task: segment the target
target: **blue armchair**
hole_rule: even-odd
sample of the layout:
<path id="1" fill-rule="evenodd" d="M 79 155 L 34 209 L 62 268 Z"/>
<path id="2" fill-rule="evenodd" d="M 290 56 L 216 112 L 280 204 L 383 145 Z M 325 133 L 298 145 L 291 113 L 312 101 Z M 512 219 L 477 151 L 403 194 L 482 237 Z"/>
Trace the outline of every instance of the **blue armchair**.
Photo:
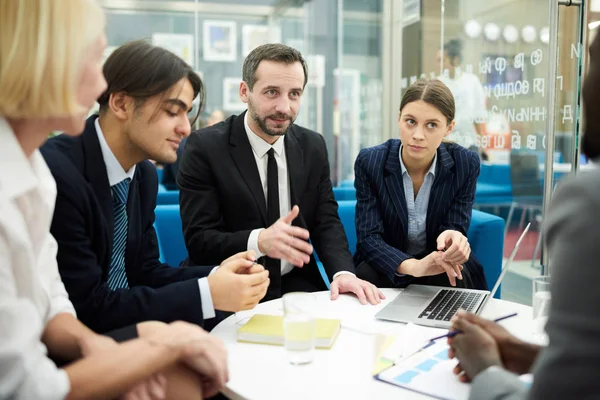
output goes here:
<path id="1" fill-rule="evenodd" d="M 155 222 L 154 224 L 158 240 L 160 255 L 160 261 L 168 264 L 171 266 L 178 266 L 188 255 L 183 236 L 179 205 L 175 204 L 172 205 L 158 205 L 155 210 Z"/>
<path id="2" fill-rule="evenodd" d="M 179 191 L 169 191 L 165 189 L 164 190 L 160 190 L 160 184 L 159 189 L 159 190 L 157 194 L 157 206 L 160 205 L 179 205 Z"/>
<path id="3" fill-rule="evenodd" d="M 335 187 L 331 190 L 333 190 L 334 197 L 336 201 L 356 200 L 356 191 L 354 187 Z"/>
<path id="4" fill-rule="evenodd" d="M 343 225 L 348 242 L 349 249 L 352 254 L 354 254 L 356 250 L 357 240 L 355 221 L 355 216 L 356 200 L 338 200 L 338 214 Z M 318 255 L 315 250 L 314 254 L 321 275 L 328 289 L 330 288 L 330 283 L 322 263 L 319 259 Z"/>
<path id="5" fill-rule="evenodd" d="M 495 284 L 501 272 L 503 257 L 504 235 L 504 220 L 497 216 L 473 209 L 471 221 L 467 236 L 473 253 L 482 264 L 489 289 L 491 290 Z M 500 298 L 500 287 L 495 296 L 496 298 Z"/>

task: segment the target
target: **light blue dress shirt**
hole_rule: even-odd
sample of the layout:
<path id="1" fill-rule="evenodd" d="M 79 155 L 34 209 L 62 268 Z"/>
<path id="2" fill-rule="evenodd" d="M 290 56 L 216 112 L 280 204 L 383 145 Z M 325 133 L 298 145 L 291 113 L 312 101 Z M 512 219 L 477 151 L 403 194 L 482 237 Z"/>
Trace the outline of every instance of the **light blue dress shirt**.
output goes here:
<path id="1" fill-rule="evenodd" d="M 426 250 L 426 225 L 428 205 L 432 187 L 434 180 L 437 161 L 437 152 L 435 155 L 431 167 L 427 173 L 415 199 L 412 180 L 402 160 L 402 146 L 401 144 L 399 155 L 403 180 L 403 184 L 408 213 L 408 247 L 406 253 L 415 256 Z"/>

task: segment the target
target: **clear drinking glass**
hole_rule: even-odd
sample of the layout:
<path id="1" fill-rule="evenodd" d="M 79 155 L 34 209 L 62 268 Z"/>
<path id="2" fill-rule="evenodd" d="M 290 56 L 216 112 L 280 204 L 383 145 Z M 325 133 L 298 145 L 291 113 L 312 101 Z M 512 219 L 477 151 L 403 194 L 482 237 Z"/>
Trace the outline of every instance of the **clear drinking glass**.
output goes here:
<path id="1" fill-rule="evenodd" d="M 287 293 L 283 296 L 284 314 L 284 344 L 290 363 L 295 364 L 306 364 L 312 362 L 314 356 L 315 340 L 315 321 L 312 304 L 314 301 L 312 294 L 300 292 Z"/>
<path id="2" fill-rule="evenodd" d="M 534 335 L 541 341 L 546 341 L 547 339 L 545 332 L 545 326 L 548 318 L 551 298 L 550 285 L 550 276 L 541 276 L 533 278 L 533 299 L 532 303 L 534 328 Z"/>

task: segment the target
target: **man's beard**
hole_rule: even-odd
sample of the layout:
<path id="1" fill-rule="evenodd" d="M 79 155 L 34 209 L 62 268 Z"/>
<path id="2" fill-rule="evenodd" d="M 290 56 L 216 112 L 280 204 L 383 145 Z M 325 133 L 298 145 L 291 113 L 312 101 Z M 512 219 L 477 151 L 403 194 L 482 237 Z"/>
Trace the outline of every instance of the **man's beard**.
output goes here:
<path id="1" fill-rule="evenodd" d="M 295 120 L 289 115 L 285 114 L 274 114 L 266 116 L 264 119 L 261 119 L 252 106 L 250 102 L 248 109 L 251 117 L 254 121 L 264 133 L 272 137 L 283 136 L 285 135 Z M 290 122 L 285 130 L 274 130 L 269 128 L 266 123 L 267 118 L 272 118 L 282 120 L 286 120 Z"/>

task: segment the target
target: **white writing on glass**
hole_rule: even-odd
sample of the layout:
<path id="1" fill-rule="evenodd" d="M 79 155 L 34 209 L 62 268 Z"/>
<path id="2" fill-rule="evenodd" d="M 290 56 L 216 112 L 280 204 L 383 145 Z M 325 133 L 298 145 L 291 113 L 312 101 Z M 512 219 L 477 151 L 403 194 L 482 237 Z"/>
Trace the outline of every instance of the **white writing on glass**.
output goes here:
<path id="1" fill-rule="evenodd" d="M 501 110 L 496 106 L 494 104 L 490 112 L 493 114 L 502 114 L 507 118 L 509 122 L 516 122 L 545 121 L 547 117 L 547 112 L 546 107 L 538 107 L 540 106 L 532 107 L 508 108 Z"/>
<path id="2" fill-rule="evenodd" d="M 516 130 L 512 130 L 511 145 L 512 148 L 515 149 L 520 149 L 521 147 L 521 137 L 518 131 Z"/>
<path id="3" fill-rule="evenodd" d="M 524 53 L 522 52 L 520 53 L 518 53 L 514 58 L 514 68 L 521 69 L 523 72 L 525 64 L 524 57 Z"/>
<path id="4" fill-rule="evenodd" d="M 528 135 L 527 138 L 527 148 L 531 150 L 535 150 L 537 147 L 537 137 L 534 135 Z"/>
<path id="5" fill-rule="evenodd" d="M 497 57 L 494 64 L 496 71 L 500 73 L 498 74 L 502 74 L 506 69 L 507 63 L 506 58 L 502 57 Z"/>
<path id="6" fill-rule="evenodd" d="M 581 46 L 580 48 L 580 43 L 576 43 L 578 44 L 571 44 L 571 59 L 575 58 L 575 56 L 578 60 L 580 57 L 580 52 Z"/>
<path id="7" fill-rule="evenodd" d="M 567 121 L 573 122 L 572 110 L 572 106 L 570 105 L 566 105 L 563 107 L 563 111 L 562 122 L 563 124 Z"/>
<path id="8" fill-rule="evenodd" d="M 541 49 L 537 49 L 533 51 L 531 55 L 531 64 L 535 66 L 541 63 L 543 59 L 543 53 Z"/>
<path id="9" fill-rule="evenodd" d="M 544 98 L 545 94 L 545 79 L 543 78 L 534 78 L 533 86 L 534 88 L 533 92 L 536 93 L 541 93 Z"/>
<path id="10" fill-rule="evenodd" d="M 480 62 L 479 69 L 480 74 L 485 74 L 483 75 L 490 74 L 492 71 L 492 62 L 491 57 L 486 57 L 486 59 L 484 61 Z"/>

